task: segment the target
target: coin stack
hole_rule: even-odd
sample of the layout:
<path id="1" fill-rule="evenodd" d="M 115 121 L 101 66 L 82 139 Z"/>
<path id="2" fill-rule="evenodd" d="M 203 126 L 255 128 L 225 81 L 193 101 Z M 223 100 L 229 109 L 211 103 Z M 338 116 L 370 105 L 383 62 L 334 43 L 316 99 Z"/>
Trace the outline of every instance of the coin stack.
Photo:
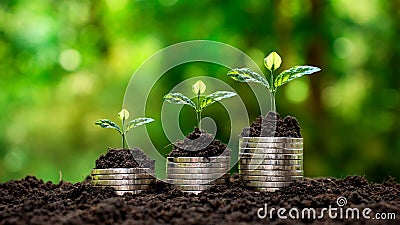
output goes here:
<path id="1" fill-rule="evenodd" d="M 114 188 L 117 194 L 120 195 L 127 193 L 137 194 L 146 189 L 147 189 L 150 183 L 155 181 L 155 177 L 151 173 L 149 168 L 109 168 L 107 169 L 93 169 L 91 173 L 92 181 L 92 185 L 99 187 L 110 187 Z"/>
<path id="2" fill-rule="evenodd" d="M 174 184 L 183 191 L 197 194 L 204 190 L 205 190 L 214 185 L 214 184 L 219 185 L 225 184 L 227 179 L 229 179 L 230 160 L 230 156 L 219 156 L 215 157 L 167 157 L 167 182 Z"/>
<path id="3" fill-rule="evenodd" d="M 242 180 L 246 182 L 248 186 L 254 187 L 260 191 L 266 191 L 273 192 L 287 186 L 292 182 L 303 178 L 303 138 L 275 137 L 242 137 L 239 141 L 239 173 Z"/>

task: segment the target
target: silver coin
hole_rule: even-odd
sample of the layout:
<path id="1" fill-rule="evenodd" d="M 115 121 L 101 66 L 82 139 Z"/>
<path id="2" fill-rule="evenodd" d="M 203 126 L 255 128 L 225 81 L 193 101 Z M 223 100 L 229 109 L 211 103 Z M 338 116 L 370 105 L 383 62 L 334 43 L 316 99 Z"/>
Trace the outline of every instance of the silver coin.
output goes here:
<path id="1" fill-rule="evenodd" d="M 256 190 L 263 192 L 275 192 L 281 189 L 282 188 L 263 188 L 257 187 Z"/>
<path id="2" fill-rule="evenodd" d="M 258 176 L 302 176 L 304 175 L 304 171 L 302 170 L 290 170 L 286 171 L 282 170 L 239 170 L 239 175 Z"/>
<path id="3" fill-rule="evenodd" d="M 116 189 L 114 190 L 122 191 L 139 190 L 144 190 L 148 188 L 150 186 L 148 185 L 95 185 L 92 187 L 97 187 L 101 188 L 110 187 Z"/>
<path id="4" fill-rule="evenodd" d="M 267 165 L 291 165 L 296 164 L 294 165 L 302 164 L 303 159 L 302 158 L 292 159 L 279 159 L 259 158 L 240 158 L 239 160 L 239 164 L 246 165 L 258 165 L 262 164 Z M 274 161 L 279 161 L 277 162 Z"/>
<path id="5" fill-rule="evenodd" d="M 230 162 L 230 156 L 219 156 L 215 157 L 167 157 L 167 161 L 171 162 L 182 163 L 191 163 L 189 162 L 198 163 L 205 163 L 224 162 Z"/>
<path id="6" fill-rule="evenodd" d="M 214 185 L 209 185 L 205 184 L 203 185 L 177 185 L 175 186 L 181 190 L 186 191 L 202 191 L 207 189 L 213 186 Z"/>
<path id="7" fill-rule="evenodd" d="M 196 185 L 213 184 L 225 184 L 226 182 L 226 180 L 225 179 L 207 180 L 189 180 L 171 179 L 167 179 L 166 181 L 173 184 L 178 185 Z"/>
<path id="8" fill-rule="evenodd" d="M 292 182 L 278 182 L 260 181 L 247 181 L 246 185 L 251 187 L 255 187 L 272 188 L 278 188 L 285 187 L 289 186 Z"/>
<path id="9" fill-rule="evenodd" d="M 279 143 L 284 142 L 286 138 L 284 137 L 243 137 L 239 138 L 239 141 L 256 142 L 261 142 L 274 143 Z"/>
<path id="10" fill-rule="evenodd" d="M 279 143 L 283 142 L 288 143 L 303 143 L 303 138 L 282 137 L 281 137 L 243 137 L 239 138 L 239 141 L 255 142 L 274 143 L 272 142 Z"/>
<path id="11" fill-rule="evenodd" d="M 229 168 L 179 168 L 167 167 L 167 173 L 178 174 L 213 174 L 217 173 L 217 174 L 229 172 Z"/>
<path id="12" fill-rule="evenodd" d="M 204 174 L 179 174 L 167 173 L 167 179 L 181 179 L 194 180 L 192 179 L 201 180 L 212 180 L 220 178 L 229 178 L 229 175 L 225 173 Z"/>
<path id="13" fill-rule="evenodd" d="M 270 148 L 285 149 L 302 150 L 303 148 L 303 144 L 287 143 L 254 143 L 246 142 L 242 142 L 238 145 L 242 148 Z"/>
<path id="14" fill-rule="evenodd" d="M 230 166 L 228 162 L 226 163 L 179 163 L 167 162 L 167 166 L 177 168 L 229 168 L 229 166 Z"/>
<path id="15" fill-rule="evenodd" d="M 106 169 L 93 169 L 91 173 L 93 175 L 102 174 L 106 175 L 115 174 L 144 174 L 151 170 L 148 168 L 110 168 Z"/>
<path id="16" fill-rule="evenodd" d="M 109 186 L 110 185 L 143 185 L 150 184 L 150 183 L 155 181 L 155 179 L 140 179 L 136 180 L 92 180 L 92 184 L 95 185 L 105 185 Z"/>
<path id="17" fill-rule="evenodd" d="M 145 179 L 153 179 L 154 177 L 148 174 L 122 174 L 106 175 L 102 175 L 98 174 L 100 175 L 92 175 L 92 180 L 128 180 Z"/>
<path id="18" fill-rule="evenodd" d="M 241 175 L 241 178 L 246 181 L 272 181 L 274 182 L 289 181 L 299 180 L 303 179 L 303 176 L 263 176 L 245 175 Z"/>
<path id="19" fill-rule="evenodd" d="M 260 148 L 239 148 L 239 155 L 246 154 L 302 154 L 303 152 L 303 150 L 293 149 L 278 149 Z"/>
<path id="20" fill-rule="evenodd" d="M 125 194 L 125 193 L 138 194 L 144 191 L 142 190 L 132 190 L 128 191 L 115 191 L 116 194 L 121 196 Z"/>
<path id="21" fill-rule="evenodd" d="M 244 164 L 249 163 L 249 161 L 258 161 L 262 162 L 265 159 L 285 160 L 302 160 L 303 158 L 303 154 L 261 154 L 261 160 L 260 158 L 256 158 L 249 154 L 245 155 L 241 155 L 240 160 L 241 162 L 242 160 Z"/>
<path id="22" fill-rule="evenodd" d="M 241 161 L 240 165 L 250 165 L 248 166 L 257 165 L 301 165 L 303 164 L 303 160 L 301 159 L 292 159 L 294 160 L 288 159 L 263 159 L 262 163 L 258 163 L 257 160 L 249 160 L 249 163 L 244 163 Z"/>
<path id="23" fill-rule="evenodd" d="M 239 170 L 251 170 L 249 171 L 256 170 L 269 170 L 273 171 L 276 170 L 281 171 L 281 170 L 285 171 L 296 170 L 303 170 L 303 165 L 247 165 L 239 164 Z"/>

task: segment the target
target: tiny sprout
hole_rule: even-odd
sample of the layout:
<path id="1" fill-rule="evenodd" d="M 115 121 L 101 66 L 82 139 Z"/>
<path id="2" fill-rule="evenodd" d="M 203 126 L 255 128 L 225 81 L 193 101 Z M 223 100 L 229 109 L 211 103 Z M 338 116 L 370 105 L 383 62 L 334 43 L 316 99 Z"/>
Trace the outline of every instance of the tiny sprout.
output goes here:
<path id="1" fill-rule="evenodd" d="M 266 68 L 270 71 L 270 78 L 269 82 L 262 76 L 248 68 L 236 68 L 229 71 L 227 75 L 233 79 L 240 82 L 253 82 L 260 83 L 265 86 L 269 90 L 272 95 L 272 110 L 275 110 L 275 95 L 277 88 L 295 79 L 303 76 L 312 74 L 321 70 L 320 68 L 312 66 L 296 66 L 282 72 L 274 79 L 274 72 L 281 66 L 282 60 L 278 53 L 272 51 L 264 60 L 264 64 Z"/>
<path id="2" fill-rule="evenodd" d="M 129 114 L 128 110 L 124 109 L 122 109 L 118 114 L 118 116 L 122 123 L 122 126 L 120 127 L 115 123 L 112 121 L 108 119 L 100 119 L 95 122 L 95 125 L 97 125 L 103 128 L 110 128 L 114 129 L 119 132 L 122 136 L 122 146 L 124 150 L 126 146 L 126 134 L 130 129 L 149 123 L 154 121 L 154 119 L 150 118 L 139 118 L 132 120 L 125 126 L 125 121 L 129 118 Z"/>
<path id="3" fill-rule="evenodd" d="M 200 79 L 192 86 L 192 90 L 195 95 L 196 93 L 196 103 L 181 93 L 169 93 L 164 96 L 164 98 L 167 102 L 175 104 L 185 104 L 191 106 L 196 111 L 197 123 L 197 127 L 201 130 L 201 123 L 200 125 L 201 118 L 201 114 L 204 108 L 220 100 L 232 97 L 236 95 L 236 93 L 227 91 L 217 91 L 209 95 L 202 97 L 201 94 L 205 93 L 206 86 Z"/>

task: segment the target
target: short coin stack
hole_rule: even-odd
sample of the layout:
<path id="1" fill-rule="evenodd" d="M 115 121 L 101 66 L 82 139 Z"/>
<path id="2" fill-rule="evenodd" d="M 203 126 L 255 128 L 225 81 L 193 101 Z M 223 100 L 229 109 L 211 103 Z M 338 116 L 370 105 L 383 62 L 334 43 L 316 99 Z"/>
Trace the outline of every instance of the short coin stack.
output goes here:
<path id="1" fill-rule="evenodd" d="M 151 182 L 155 182 L 155 177 L 151 175 L 149 168 L 109 168 L 107 169 L 93 169 L 91 173 L 92 181 L 92 185 L 99 187 L 110 187 L 114 188 L 117 194 L 120 195 L 127 193 L 137 194 L 146 189 L 147 189 Z"/>
<path id="2" fill-rule="evenodd" d="M 221 184 L 225 184 L 227 179 L 229 178 L 230 160 L 230 156 L 218 156 L 216 157 L 167 157 L 167 182 L 171 183 L 175 185 L 183 191 L 197 194 L 202 191 L 207 189 L 215 184 L 219 185 Z"/>
<path id="3" fill-rule="evenodd" d="M 296 180 L 301 180 L 303 177 L 303 138 L 277 137 L 242 137 L 239 141 L 239 172 L 241 179 L 248 183 L 246 184 L 255 188 L 260 191 L 267 191 L 272 192 L 287 186 L 292 182 Z"/>

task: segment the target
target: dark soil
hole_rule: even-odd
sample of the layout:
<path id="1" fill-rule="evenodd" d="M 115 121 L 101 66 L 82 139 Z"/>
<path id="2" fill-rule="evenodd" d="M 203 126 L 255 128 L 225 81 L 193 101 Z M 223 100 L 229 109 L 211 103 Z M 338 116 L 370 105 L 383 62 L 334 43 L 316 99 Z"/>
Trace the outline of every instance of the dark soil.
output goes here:
<path id="1" fill-rule="evenodd" d="M 104 156 L 103 154 L 96 160 L 96 164 L 95 169 L 116 168 L 135 168 L 139 167 L 146 168 L 150 168 L 154 170 L 155 166 L 155 160 L 152 160 L 145 155 L 142 150 L 138 148 L 130 149 L 111 149 L 109 148 L 107 153 Z"/>
<path id="2" fill-rule="evenodd" d="M 232 225 L 239 224 L 400 224 L 400 184 L 390 180 L 380 184 L 367 182 L 364 178 L 357 176 L 351 176 L 344 179 L 328 178 L 307 179 L 295 183 L 274 193 L 259 193 L 248 189 L 234 176 L 226 186 L 216 186 L 198 195 L 184 193 L 174 188 L 170 185 L 159 181 L 146 191 L 137 195 L 126 194 L 121 197 L 115 195 L 111 189 L 97 189 L 86 183 L 80 183 L 72 184 L 64 181 L 58 184 L 46 183 L 34 177 L 29 176 L 21 180 L 0 184 L 0 224 L 149 224 L 228 224 Z M 330 219 L 325 212 L 323 218 L 314 220 L 308 219 L 279 219 L 276 213 L 272 213 L 272 218 L 268 216 L 264 219 L 258 218 L 257 211 L 268 203 L 268 209 L 275 208 L 284 208 L 288 210 L 292 207 L 299 209 L 308 208 L 314 208 L 318 210 L 331 206 L 338 207 L 336 201 L 339 196 L 347 197 L 347 203 L 342 209 L 349 207 L 362 209 L 369 208 L 373 211 L 369 214 L 372 218 L 378 213 L 395 213 L 396 220 L 336 219 Z"/>
<path id="3" fill-rule="evenodd" d="M 197 128 L 193 132 L 186 136 L 185 140 L 179 140 L 173 144 L 173 150 L 167 155 L 170 157 L 212 157 L 221 155 L 222 153 L 226 154 L 230 154 L 230 150 L 224 152 L 227 147 L 227 145 L 218 140 L 214 139 L 213 135 L 206 132 Z"/>
<path id="4" fill-rule="evenodd" d="M 265 117 L 261 116 L 257 117 L 255 121 L 248 127 L 243 129 L 241 136 L 244 137 L 290 137 L 301 138 L 300 130 L 301 130 L 299 123 L 295 117 L 291 116 L 287 116 L 281 120 L 279 113 L 269 111 Z"/>

